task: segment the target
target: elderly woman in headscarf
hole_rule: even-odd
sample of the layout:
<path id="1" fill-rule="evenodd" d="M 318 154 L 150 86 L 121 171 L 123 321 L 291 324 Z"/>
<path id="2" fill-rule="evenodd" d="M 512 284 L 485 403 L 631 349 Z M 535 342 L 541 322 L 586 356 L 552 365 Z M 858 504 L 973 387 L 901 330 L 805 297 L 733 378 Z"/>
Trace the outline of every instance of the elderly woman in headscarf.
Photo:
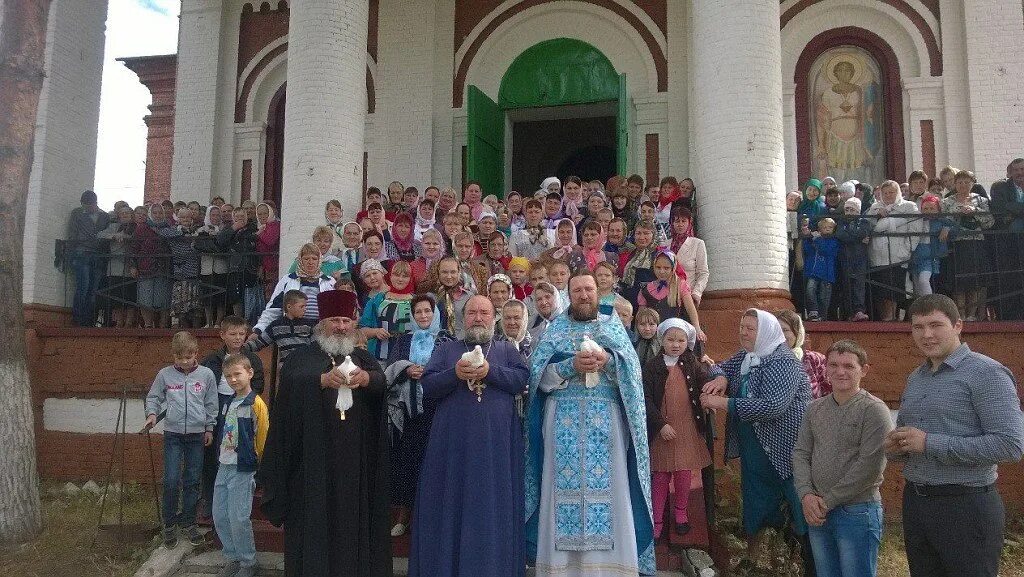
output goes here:
<path id="1" fill-rule="evenodd" d="M 576 271 L 586 266 L 586 258 L 581 247 L 577 242 L 577 232 L 575 223 L 569 218 L 563 218 L 558 224 L 554 232 L 554 236 L 551 240 L 552 247 L 541 254 L 540 261 L 548 264 L 559 260 L 569 265 L 571 271 Z"/>
<path id="2" fill-rule="evenodd" d="M 259 275 L 264 284 L 265 296 L 268 300 L 278 278 L 278 252 L 280 241 L 280 223 L 277 218 L 272 207 L 266 203 L 261 203 L 256 206 L 257 234 L 256 252 L 261 254 L 261 266 L 259 270 Z"/>
<path id="3" fill-rule="evenodd" d="M 159 233 L 160 230 L 171 226 L 166 219 L 164 207 L 159 203 L 154 203 L 149 208 L 148 218 L 136 212 L 136 225 L 130 250 L 135 256 L 133 271 L 137 279 L 137 298 L 145 328 L 163 328 L 169 325 L 169 311 L 171 292 L 171 284 L 168 276 L 170 260 L 166 255 L 169 249 L 165 241 Z"/>
<path id="4" fill-rule="evenodd" d="M 524 358 L 528 357 L 532 350 L 533 339 L 527 328 L 529 314 L 526 305 L 520 300 L 513 298 L 504 302 L 501 308 L 501 318 L 500 322 L 502 338 L 512 343 Z"/>
<path id="5" fill-rule="evenodd" d="M 543 199 L 550 193 L 556 193 L 561 195 L 561 181 L 556 177 L 552 176 L 544 179 L 541 184 L 540 188 L 536 194 L 536 198 Z"/>
<path id="6" fill-rule="evenodd" d="M 413 297 L 410 303 L 413 321 L 411 332 L 397 337 L 386 362 L 385 377 L 389 384 L 388 403 L 388 419 L 392 442 L 391 477 L 391 500 L 398 509 L 397 519 L 391 530 L 391 536 L 402 536 L 408 528 L 410 512 L 414 504 L 419 475 L 438 399 L 424 398 L 419 381 L 437 343 L 450 340 L 454 337 L 443 329 L 434 296 L 420 294 Z"/>
<path id="7" fill-rule="evenodd" d="M 435 204 L 429 199 L 424 199 L 418 204 L 417 209 L 414 230 L 414 239 L 421 242 L 424 233 L 430 230 L 436 230 L 437 224 Z"/>
<path id="8" fill-rule="evenodd" d="M 749 567 L 757 556 L 764 528 L 771 526 L 780 529 L 788 523 L 803 545 L 804 566 L 813 568 L 802 505 L 795 489 L 792 473 L 792 456 L 799 428 L 811 396 L 810 384 L 803 368 L 786 342 L 782 327 L 774 315 L 763 310 L 751 308 L 740 319 L 739 338 L 742 349 L 729 359 L 710 369 L 715 378 L 704 386 L 700 400 L 703 408 L 727 411 L 726 458 L 740 458 L 743 525 L 748 538 L 748 557 L 741 562 Z M 784 517 L 782 503 L 788 503 L 789 520 Z"/>
<path id="9" fill-rule="evenodd" d="M 564 305 L 561 299 L 560 291 L 555 286 L 548 282 L 540 282 L 534 287 L 534 291 L 527 299 L 526 303 L 531 315 L 528 328 L 534 342 L 539 342 L 550 323 L 562 312 Z"/>

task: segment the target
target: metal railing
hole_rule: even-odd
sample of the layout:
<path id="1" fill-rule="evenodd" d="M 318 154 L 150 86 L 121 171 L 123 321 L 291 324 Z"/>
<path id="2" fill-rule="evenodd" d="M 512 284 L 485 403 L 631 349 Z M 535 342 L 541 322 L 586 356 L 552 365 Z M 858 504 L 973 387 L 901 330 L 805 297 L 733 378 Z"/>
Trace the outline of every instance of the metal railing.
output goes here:
<path id="1" fill-rule="evenodd" d="M 119 313 L 152 311 L 161 320 L 156 322 L 165 327 L 196 328 L 213 325 L 226 314 L 240 314 L 254 324 L 266 303 L 266 298 L 278 280 L 278 253 L 242 252 L 196 252 L 189 254 L 170 252 L 148 253 L 81 251 L 62 241 L 56 241 L 55 264 L 65 275 L 64 292 L 65 306 L 72 309 L 76 326 L 111 326 Z M 263 268 L 263 257 L 272 257 L 275 267 L 268 271 Z M 84 278 L 89 285 L 83 289 L 79 281 Z M 90 311 L 81 310 L 87 302 Z"/>
<path id="2" fill-rule="evenodd" d="M 905 221 L 901 231 L 878 231 L 874 228 L 880 217 L 864 215 L 825 214 L 808 218 L 812 229 L 825 217 L 837 222 L 837 233 L 864 218 L 872 226 L 862 247 L 867 256 L 866 267 L 851 266 L 845 250 L 849 241 L 841 241 L 836 263 L 836 279 L 828 312 L 820 311 L 824 320 L 849 320 L 857 311 L 851 299 L 851 287 L 863 284 L 865 311 L 872 320 L 886 320 L 878 310 L 882 301 L 894 301 L 898 310 L 904 310 L 914 298 L 926 293 L 919 278 L 916 286 L 914 275 L 925 269 L 933 271 L 927 284 L 931 292 L 945 294 L 956 300 L 962 314 L 970 320 L 1024 320 L 1024 232 L 1005 228 L 1005 214 L 978 211 L 972 217 L 996 217 L 996 227 L 984 229 L 965 228 L 962 224 L 969 216 L 959 212 L 895 214 L 880 218 L 893 218 Z M 801 267 L 796 267 L 794 242 L 802 251 L 809 236 L 802 222 L 797 222 L 797 237 L 789 236 L 791 252 L 790 271 L 791 292 L 798 310 L 808 311 L 807 279 L 808 255 L 803 253 Z M 945 241 L 940 240 L 930 224 L 935 220 L 945 223 L 950 230 Z M 919 245 L 937 243 L 945 250 L 916 252 Z M 790 234 L 795 214 L 790 210 Z"/>

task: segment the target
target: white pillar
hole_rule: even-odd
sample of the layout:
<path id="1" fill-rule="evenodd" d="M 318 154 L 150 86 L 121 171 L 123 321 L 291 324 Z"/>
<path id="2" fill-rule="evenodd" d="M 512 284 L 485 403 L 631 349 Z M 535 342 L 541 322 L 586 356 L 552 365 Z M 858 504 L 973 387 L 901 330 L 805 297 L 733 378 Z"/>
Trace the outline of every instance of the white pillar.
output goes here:
<path id="1" fill-rule="evenodd" d="M 792 82 L 786 82 L 783 87 L 783 115 L 786 176 L 786 190 L 796 190 L 800 188 L 798 169 L 798 141 L 796 127 L 796 107 L 795 102 L 796 84 Z"/>
<path id="2" fill-rule="evenodd" d="M 104 59 L 107 5 L 105 1 L 71 2 L 53 2 L 49 13 L 45 54 L 45 73 L 36 120 L 34 156 L 28 191 L 23 251 L 24 259 L 23 302 L 70 307 L 74 283 L 65 283 L 65 276 L 53 266 L 54 240 L 66 238 L 68 214 L 78 205 L 82 191 L 93 188 L 94 183 L 102 74 Z M 102 208 L 111 209 L 113 200 L 101 203 Z"/>
<path id="3" fill-rule="evenodd" d="M 964 7 L 967 54 L 967 66 L 974 161 L 973 169 L 979 180 L 987 187 L 994 181 L 1006 177 L 1006 167 L 1009 161 L 1022 155 L 1024 148 L 1024 77 L 1021 73 L 1024 68 L 1024 11 L 1020 0 L 965 0 Z"/>
<path id="4" fill-rule="evenodd" d="M 708 246 L 710 275 L 709 291 L 737 289 L 781 289 L 788 286 L 787 253 L 785 227 L 785 167 L 781 68 L 780 9 L 778 0 L 747 0 L 739 10 L 735 3 L 712 0 L 693 0 L 692 59 L 695 82 L 692 102 L 692 114 L 699 228 Z"/>
<path id="5" fill-rule="evenodd" d="M 172 165 L 171 200 L 205 200 L 217 195 L 229 197 L 233 191 L 215 191 L 213 183 L 219 71 L 223 9 L 222 0 L 182 0 L 179 27 L 174 134 L 174 151 Z"/>
<path id="6" fill-rule="evenodd" d="M 341 200 L 347 217 L 354 217 L 362 196 L 362 176 L 367 98 L 365 81 L 368 16 L 368 0 L 304 0 L 291 3 L 289 35 L 282 211 L 281 255 L 282 269 L 291 263 L 302 243 L 309 241 L 313 228 L 324 221 L 324 209 L 327 201 L 334 198 Z"/>

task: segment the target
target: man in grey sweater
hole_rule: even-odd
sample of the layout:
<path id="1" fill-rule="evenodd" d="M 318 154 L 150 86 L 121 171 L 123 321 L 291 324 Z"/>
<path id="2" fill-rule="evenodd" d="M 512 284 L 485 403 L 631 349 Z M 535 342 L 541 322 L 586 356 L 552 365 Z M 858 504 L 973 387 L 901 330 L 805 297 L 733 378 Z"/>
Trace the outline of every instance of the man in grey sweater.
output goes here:
<path id="1" fill-rule="evenodd" d="M 867 355 L 861 346 L 851 340 L 842 340 L 832 344 L 827 353 L 827 374 L 833 386 L 833 393 L 814 401 L 809 405 L 800 429 L 793 456 L 794 481 L 809 528 L 809 536 L 818 577 L 873 577 L 876 573 L 878 552 L 882 533 L 882 509 L 880 492 L 886 460 L 882 442 L 893 427 L 889 411 L 884 402 L 859 387 L 861 380 L 868 372 Z"/>

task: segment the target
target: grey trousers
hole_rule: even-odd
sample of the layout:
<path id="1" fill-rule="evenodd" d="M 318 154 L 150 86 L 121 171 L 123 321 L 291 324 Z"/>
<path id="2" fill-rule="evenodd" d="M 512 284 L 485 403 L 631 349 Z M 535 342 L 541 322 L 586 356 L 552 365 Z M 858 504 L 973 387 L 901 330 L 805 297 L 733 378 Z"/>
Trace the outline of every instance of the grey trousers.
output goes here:
<path id="1" fill-rule="evenodd" d="M 1000 555 L 1004 540 L 1005 512 L 1003 501 L 994 486 L 987 492 L 953 496 L 929 497 L 918 495 L 908 483 L 903 492 L 903 521 L 905 545 L 911 577 L 997 577 L 999 571 Z"/>

